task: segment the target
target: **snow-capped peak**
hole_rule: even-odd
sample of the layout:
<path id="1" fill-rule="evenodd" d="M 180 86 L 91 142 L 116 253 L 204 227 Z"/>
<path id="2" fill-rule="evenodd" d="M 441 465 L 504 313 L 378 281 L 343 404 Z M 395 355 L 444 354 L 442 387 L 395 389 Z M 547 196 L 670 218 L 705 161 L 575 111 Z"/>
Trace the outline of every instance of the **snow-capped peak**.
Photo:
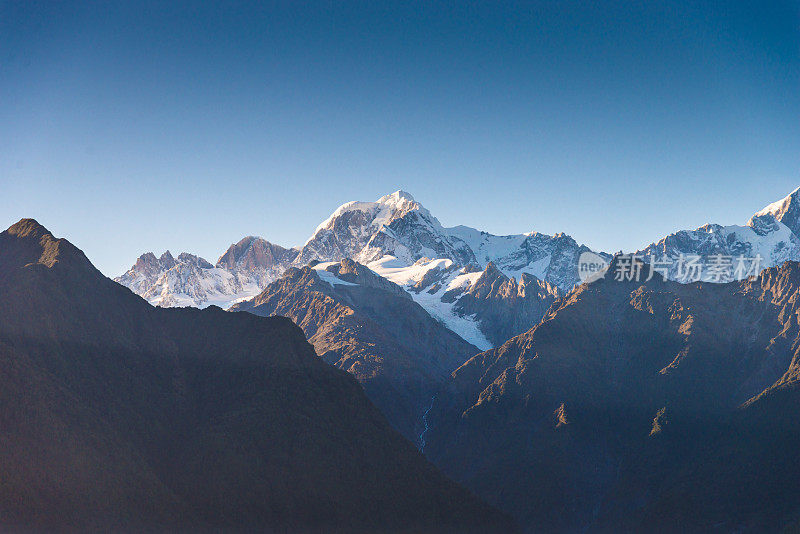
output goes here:
<path id="1" fill-rule="evenodd" d="M 793 201 L 798 197 L 798 192 L 800 192 L 800 187 L 798 187 L 785 197 L 768 205 L 754 215 L 759 216 L 768 214 L 775 215 L 780 214 L 785 212 Z"/>
<path id="2" fill-rule="evenodd" d="M 392 219 L 413 210 L 419 210 L 428 213 L 410 194 L 401 190 L 384 196 L 374 202 L 356 201 L 348 202 L 338 207 L 332 214 L 317 227 L 311 237 L 307 240 L 306 245 L 316 237 L 320 232 L 331 228 L 336 220 L 348 213 L 359 211 L 371 217 L 371 226 L 376 229 L 390 223 Z"/>
<path id="3" fill-rule="evenodd" d="M 295 260 L 295 265 L 303 265 L 311 260 L 336 261 L 346 258 L 371 258 L 375 254 L 385 253 L 383 240 L 387 239 L 395 243 L 400 237 L 398 233 L 424 234 L 428 236 L 438 236 L 435 240 L 446 240 L 440 222 L 408 193 L 399 190 L 371 202 L 355 201 L 344 204 L 335 210 L 332 215 L 320 224 L 302 248 L 300 255 Z M 393 244 L 391 252 L 395 252 Z"/>
<path id="4" fill-rule="evenodd" d="M 402 190 L 398 190 L 390 194 L 384 196 L 380 198 L 377 202 L 383 204 L 397 205 L 403 203 L 409 202 L 416 203 L 414 197 L 409 193 Z"/>
<path id="5" fill-rule="evenodd" d="M 800 237 L 800 187 L 798 187 L 787 196 L 777 201 L 770 204 L 755 214 L 753 218 L 770 215 L 790 228 L 794 234 Z"/>

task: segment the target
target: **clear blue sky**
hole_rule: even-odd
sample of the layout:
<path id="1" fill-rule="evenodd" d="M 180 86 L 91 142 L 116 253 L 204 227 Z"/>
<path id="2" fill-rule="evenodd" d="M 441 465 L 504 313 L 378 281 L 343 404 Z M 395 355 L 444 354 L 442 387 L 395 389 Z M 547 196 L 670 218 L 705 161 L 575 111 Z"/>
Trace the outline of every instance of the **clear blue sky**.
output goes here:
<path id="1" fill-rule="evenodd" d="M 410 192 L 447 225 L 465 224 L 495 233 L 566 232 L 597 250 L 634 249 L 675 230 L 711 222 L 743 224 L 753 212 L 800 185 L 800 2 L 569 1 L 520 3 L 410 2 L 319 2 L 251 3 L 43 2 L 0 0 L 0 223 L 4 228 L 22 217 L 33 217 L 82 248 L 104 273 L 119 275 L 144 251 L 191 251 L 214 262 L 230 243 L 252 233 L 283 245 L 299 245 L 334 208 L 349 200 L 371 200 L 400 188 Z"/>

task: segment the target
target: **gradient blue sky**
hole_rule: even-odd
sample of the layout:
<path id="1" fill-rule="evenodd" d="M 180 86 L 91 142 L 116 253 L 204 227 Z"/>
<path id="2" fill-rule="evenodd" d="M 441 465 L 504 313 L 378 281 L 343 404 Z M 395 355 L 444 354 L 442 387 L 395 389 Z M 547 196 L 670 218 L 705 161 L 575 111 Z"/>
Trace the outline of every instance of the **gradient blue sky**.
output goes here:
<path id="1" fill-rule="evenodd" d="M 635 249 L 670 232 L 711 222 L 744 224 L 753 212 L 800 185 L 800 3 L 792 2 L 569 1 L 520 3 L 402 2 L 179 3 L 41 2 L 0 0 L 0 220 L 4 228 L 22 217 L 33 217 L 82 248 L 104 274 L 119 275 L 144 251 L 191 251 L 214 262 L 230 243 L 252 233 L 283 245 L 300 245 L 331 211 L 348 200 L 371 200 L 400 188 L 410 192 L 447 225 L 465 224 L 495 233 L 566 232 L 597 250 Z"/>

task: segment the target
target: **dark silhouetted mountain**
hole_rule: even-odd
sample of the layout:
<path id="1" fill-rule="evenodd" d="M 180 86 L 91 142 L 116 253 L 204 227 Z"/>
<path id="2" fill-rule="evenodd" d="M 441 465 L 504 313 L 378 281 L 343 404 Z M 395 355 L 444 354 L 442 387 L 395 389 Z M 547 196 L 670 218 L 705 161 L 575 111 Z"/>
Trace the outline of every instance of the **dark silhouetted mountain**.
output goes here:
<path id="1" fill-rule="evenodd" d="M 665 281 L 657 274 L 647 282 L 614 281 L 615 262 L 605 278 L 577 288 L 552 307 L 540 324 L 491 351 L 476 355 L 453 374 L 449 396 L 441 395 L 431 411 L 426 454 L 446 472 L 515 517 L 531 532 L 628 531 L 654 532 L 775 531 L 797 522 L 800 511 L 800 466 L 795 459 L 800 440 L 798 373 L 800 264 L 788 262 L 747 281 L 728 284 L 681 284 Z"/>
<path id="2" fill-rule="evenodd" d="M 411 440 L 416 440 L 423 429 L 422 415 L 429 405 L 431 398 L 453 370 L 476 353 L 477 349 L 431 318 L 425 310 L 413 301 L 407 292 L 353 260 L 289 269 L 283 278 L 271 284 L 256 298 L 233 306 L 230 311 L 246 311 L 263 316 L 280 315 L 289 317 L 300 326 L 323 360 L 351 373 L 362 383 L 368 395 L 384 413 L 393 425 Z"/>
<path id="3" fill-rule="evenodd" d="M 227 313 L 214 306 L 204 310 L 154 308 L 128 290 L 101 275 L 80 251 L 64 239 L 57 239 L 33 220 L 22 220 L 0 235 L 0 462 L 0 520 L 3 530 L 194 531 L 198 530 L 291 531 L 504 531 L 509 525 L 502 517 L 443 476 L 389 426 L 352 377 L 320 360 L 300 330 L 287 319 Z"/>

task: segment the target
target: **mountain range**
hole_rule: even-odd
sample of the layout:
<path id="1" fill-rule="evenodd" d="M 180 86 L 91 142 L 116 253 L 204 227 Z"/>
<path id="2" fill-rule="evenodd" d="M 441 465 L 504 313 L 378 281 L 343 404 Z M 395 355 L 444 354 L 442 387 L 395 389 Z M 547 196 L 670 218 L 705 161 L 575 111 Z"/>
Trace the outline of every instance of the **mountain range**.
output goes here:
<path id="1" fill-rule="evenodd" d="M 290 267 L 302 267 L 313 261 L 331 262 L 353 259 L 400 286 L 435 319 L 478 348 L 487 349 L 510 333 L 519 333 L 536 322 L 555 296 L 579 283 L 576 265 L 581 254 L 590 250 L 563 233 L 550 236 L 534 232 L 508 236 L 497 236 L 462 226 L 447 229 L 408 193 L 398 191 L 373 202 L 351 202 L 343 205 L 318 227 L 303 246 L 287 250 L 261 238 L 249 237 L 230 247 L 215 265 L 185 252 L 175 259 L 168 252 L 158 258 L 152 253 L 143 254 L 131 269 L 115 280 L 154 304 L 162 307 L 219 305 L 224 308 L 254 297 Z M 524 310 L 524 326 L 509 332 L 508 322 L 498 323 L 499 311 L 495 303 L 508 289 L 492 293 L 473 286 L 488 268 L 480 284 L 499 271 L 506 278 L 515 280 L 514 298 Z M 495 311 L 475 313 L 478 293 Z M 463 295 L 470 295 L 459 305 Z"/>
<path id="2" fill-rule="evenodd" d="M 336 209 L 330 217 L 320 224 L 303 246 L 287 249 L 250 235 L 230 247 L 214 265 L 186 252 L 175 258 L 167 252 L 159 258 L 150 252 L 141 256 L 129 271 L 115 279 L 152 303 L 161 306 L 204 306 L 215 304 L 225 308 L 258 295 L 290 267 L 302 267 L 313 261 L 336 262 L 351 258 L 405 289 L 430 315 L 471 344 L 483 350 L 495 347 L 513 335 L 524 332 L 539 320 L 549 305 L 581 282 L 577 266 L 581 255 L 592 251 L 566 234 L 547 235 L 535 232 L 500 237 L 463 226 L 447 228 L 408 193 L 398 191 L 373 202 L 349 202 Z M 658 271 L 669 279 L 685 283 L 693 281 L 725 282 L 734 279 L 737 258 L 745 258 L 751 275 L 789 260 L 800 260 L 800 238 L 793 231 L 800 231 L 800 191 L 796 191 L 756 213 L 745 226 L 708 224 L 697 229 L 676 232 L 635 252 L 644 262 L 666 261 Z M 475 285 L 482 276 L 481 285 L 499 273 L 513 283 L 517 290 L 487 291 Z M 717 256 L 729 258 L 728 275 L 714 275 L 708 264 Z M 682 258 L 696 256 L 697 272 L 686 268 Z M 595 251 L 607 263 L 612 255 Z"/>

